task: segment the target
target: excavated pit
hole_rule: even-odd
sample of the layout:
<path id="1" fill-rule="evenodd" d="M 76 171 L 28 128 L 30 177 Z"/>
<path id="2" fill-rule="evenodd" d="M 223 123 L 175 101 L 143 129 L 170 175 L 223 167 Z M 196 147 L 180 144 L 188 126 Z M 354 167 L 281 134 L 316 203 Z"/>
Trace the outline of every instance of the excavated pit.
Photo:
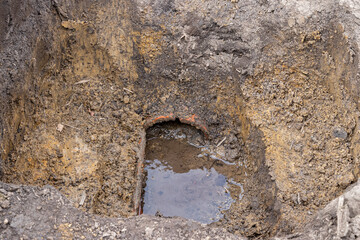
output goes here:
<path id="1" fill-rule="evenodd" d="M 206 188 L 203 193 L 209 196 L 218 192 L 220 204 L 203 212 L 215 212 L 210 216 L 204 215 L 196 220 L 226 229 L 230 232 L 254 239 L 266 239 L 278 233 L 288 234 L 302 229 L 316 211 L 341 194 L 343 190 L 359 177 L 360 155 L 359 114 L 358 46 L 343 27 L 347 21 L 331 17 L 326 12 L 316 11 L 305 20 L 295 15 L 283 22 L 285 7 L 272 12 L 268 1 L 250 1 L 248 5 L 240 1 L 156 1 L 138 0 L 84 1 L 80 4 L 69 1 L 40 1 L 36 3 L 3 3 L 0 14 L 6 27 L 1 29 L 0 87 L 1 167 L 1 180 L 10 183 L 43 186 L 50 183 L 71 201 L 75 207 L 87 212 L 109 217 L 131 217 L 141 212 L 169 216 L 195 217 L 158 208 L 163 204 L 159 198 L 166 182 L 163 175 L 155 182 L 148 182 L 157 170 L 172 171 L 170 175 L 189 174 L 177 179 L 184 187 L 197 186 Z M 176 159 L 180 153 L 189 154 L 182 167 Z M 158 194 L 151 206 L 147 207 L 147 199 L 154 193 Z M 176 135 L 177 128 L 186 133 L 186 139 Z M 333 6 L 347 16 L 344 8 Z M 190 188 L 188 192 L 200 192 Z M 212 191 L 208 186 L 217 186 Z M 212 198 L 203 197 L 211 202 Z"/>
<path id="2" fill-rule="evenodd" d="M 259 231 L 263 231 L 262 238 L 272 234 L 268 229 L 275 228 L 280 213 L 275 207 L 276 186 L 271 179 L 267 168 L 264 163 L 264 147 L 261 133 L 255 129 L 251 130 L 248 139 L 248 144 L 240 144 L 242 140 L 241 135 L 233 135 L 231 140 L 224 137 L 216 142 L 211 141 L 206 122 L 194 116 L 188 118 L 178 117 L 171 115 L 151 118 L 146 121 L 146 136 L 144 133 L 141 143 L 137 173 L 137 187 L 134 194 L 134 209 L 137 214 L 147 214 L 166 217 L 173 217 L 178 216 L 219 227 L 223 227 L 232 232 L 239 232 L 240 226 L 245 229 L 244 223 L 253 225 L 247 231 L 249 236 Z M 254 222 L 261 221 L 262 226 L 241 220 L 252 214 L 256 215 Z"/>

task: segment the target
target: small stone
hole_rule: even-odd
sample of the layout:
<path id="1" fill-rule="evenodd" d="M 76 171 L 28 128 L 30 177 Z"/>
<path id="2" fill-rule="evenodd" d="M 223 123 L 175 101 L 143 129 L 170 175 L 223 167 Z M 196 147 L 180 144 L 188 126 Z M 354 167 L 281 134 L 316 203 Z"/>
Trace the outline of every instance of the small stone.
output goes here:
<path id="1" fill-rule="evenodd" d="M 344 128 L 340 127 L 335 127 L 333 131 L 333 136 L 337 138 L 346 139 L 347 137 L 347 133 Z"/>
<path id="2" fill-rule="evenodd" d="M 288 23 L 289 27 L 293 27 L 295 24 L 295 19 L 294 18 L 290 18 L 289 20 L 288 18 Z"/>
<path id="3" fill-rule="evenodd" d="M 131 101 L 130 100 L 128 96 L 125 96 L 124 99 L 124 103 L 127 104 Z"/>
<path id="4" fill-rule="evenodd" d="M 5 200 L 0 203 L 0 204 L 3 209 L 6 209 L 10 207 L 10 202 L 7 200 Z"/>
<path id="5" fill-rule="evenodd" d="M 60 149 L 56 149 L 56 153 L 58 158 L 62 158 L 63 156 L 63 154 L 61 150 Z"/>
<path id="6" fill-rule="evenodd" d="M 39 193 L 43 196 L 45 196 L 49 194 L 50 192 L 50 190 L 46 188 L 44 189 Z"/>
<path id="7" fill-rule="evenodd" d="M 145 230 L 146 237 L 150 238 L 152 235 L 154 228 L 152 228 L 146 227 Z"/>
<path id="8" fill-rule="evenodd" d="M 156 217 L 163 217 L 163 215 L 158 209 L 157 212 L 155 214 Z"/>
<path id="9" fill-rule="evenodd" d="M 116 235 L 116 233 L 112 231 L 108 231 L 102 234 L 104 235 L 102 236 L 103 238 L 108 237 L 110 237 L 110 239 L 115 239 Z"/>
<path id="10" fill-rule="evenodd" d="M 301 152 L 303 148 L 303 145 L 300 143 L 296 144 L 294 144 L 294 147 L 293 145 L 295 151 L 297 152 Z"/>
<path id="11" fill-rule="evenodd" d="M 0 189 L 0 193 L 5 194 L 3 195 L 8 195 L 8 192 L 4 189 Z"/>
<path id="12" fill-rule="evenodd" d="M 65 126 L 59 123 L 57 126 L 56 130 L 60 132 L 62 132 L 62 131 L 64 127 Z"/>
<path id="13" fill-rule="evenodd" d="M 7 225 L 9 222 L 9 220 L 7 219 L 4 220 L 4 225 Z"/>
<path id="14" fill-rule="evenodd" d="M 99 227 L 99 223 L 97 222 L 95 222 L 94 225 L 95 228 L 98 228 Z"/>
<path id="15" fill-rule="evenodd" d="M 298 16 L 297 17 L 297 22 L 299 25 L 303 25 L 305 23 L 305 19 L 306 20 L 304 16 L 300 15 Z"/>

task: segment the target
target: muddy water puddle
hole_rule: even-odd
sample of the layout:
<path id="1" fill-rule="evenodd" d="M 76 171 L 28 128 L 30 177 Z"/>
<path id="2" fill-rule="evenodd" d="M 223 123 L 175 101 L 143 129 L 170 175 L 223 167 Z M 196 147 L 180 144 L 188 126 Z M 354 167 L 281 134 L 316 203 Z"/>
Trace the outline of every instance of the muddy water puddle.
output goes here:
<path id="1" fill-rule="evenodd" d="M 151 215 L 159 214 L 170 217 L 174 216 L 178 216 L 190 219 L 207 224 L 218 221 L 223 217 L 224 211 L 230 209 L 232 203 L 242 199 L 243 189 L 241 184 L 233 180 L 233 176 L 237 174 L 241 166 L 236 163 L 230 163 L 216 156 L 216 154 L 211 152 L 205 143 L 201 132 L 191 126 L 175 123 L 167 123 L 151 128 L 147 133 L 146 158 L 144 169 L 146 174 L 145 185 L 143 193 L 143 213 Z"/>

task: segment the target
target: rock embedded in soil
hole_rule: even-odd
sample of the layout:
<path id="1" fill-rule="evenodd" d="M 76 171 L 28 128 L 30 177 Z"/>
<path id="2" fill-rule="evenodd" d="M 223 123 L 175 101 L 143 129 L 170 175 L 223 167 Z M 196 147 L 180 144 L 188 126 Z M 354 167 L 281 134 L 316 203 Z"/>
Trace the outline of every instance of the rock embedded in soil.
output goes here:
<path id="1" fill-rule="evenodd" d="M 339 127 L 335 127 L 337 128 L 334 128 L 333 132 L 333 136 L 337 138 L 340 138 L 345 140 L 346 139 L 348 135 L 344 128 Z"/>

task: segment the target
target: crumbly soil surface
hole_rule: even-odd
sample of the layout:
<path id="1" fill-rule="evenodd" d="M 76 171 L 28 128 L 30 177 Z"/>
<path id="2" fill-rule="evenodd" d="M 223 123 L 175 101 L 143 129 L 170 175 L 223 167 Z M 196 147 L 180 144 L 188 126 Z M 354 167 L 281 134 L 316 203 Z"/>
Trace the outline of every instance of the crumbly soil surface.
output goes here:
<path id="1" fill-rule="evenodd" d="M 226 228 L 229 232 L 255 239 L 265 239 L 278 234 L 289 234 L 303 229 L 316 212 L 338 196 L 359 177 L 360 142 L 359 127 L 359 90 L 360 85 L 358 56 L 360 7 L 355 1 L 303 1 L 251 0 L 247 1 L 179 0 L 112 0 L 108 1 L 40 0 L 0 2 L 0 110 L 1 181 L 9 183 L 41 186 L 51 185 L 63 194 L 73 206 L 89 214 L 97 214 L 103 217 L 129 217 L 137 214 L 134 207 L 138 182 L 139 164 L 142 160 L 142 139 L 147 120 L 172 114 L 181 119 L 199 118 L 208 128 L 208 143 L 230 163 L 244 162 L 247 176 L 241 179 L 245 193 L 242 201 L 236 202 L 222 220 L 214 225 Z"/>

